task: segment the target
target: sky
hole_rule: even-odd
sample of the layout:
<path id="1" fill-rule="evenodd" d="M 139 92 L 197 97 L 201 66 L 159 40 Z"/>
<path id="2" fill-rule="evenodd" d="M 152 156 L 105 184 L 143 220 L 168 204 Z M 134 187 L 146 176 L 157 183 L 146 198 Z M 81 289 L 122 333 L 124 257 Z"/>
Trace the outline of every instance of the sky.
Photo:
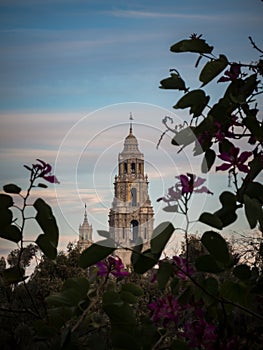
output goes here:
<path id="1" fill-rule="evenodd" d="M 154 207 L 156 224 L 168 220 L 174 222 L 176 227 L 183 225 L 182 218 L 163 212 L 162 204 L 155 202 L 174 182 L 174 176 L 187 172 L 200 173 L 200 158 L 191 156 L 191 149 L 178 155 L 171 145 L 169 136 L 165 137 L 157 151 L 156 146 L 163 130 L 162 117 L 172 116 L 177 124 L 182 122 L 187 113 L 171 108 L 182 95 L 178 92 L 158 89 L 160 80 L 169 76 L 169 69 L 174 68 L 180 71 L 188 86 L 199 88 L 198 70 L 193 67 L 198 56 L 186 54 L 174 54 L 169 51 L 170 46 L 180 40 L 187 38 L 193 33 L 201 34 L 214 49 L 215 54 L 224 53 L 230 61 L 240 60 L 247 63 L 258 59 L 258 53 L 251 46 L 247 36 L 252 36 L 258 46 L 262 47 L 262 25 L 263 3 L 259 0 L 223 0 L 219 1 L 195 0 L 132 1 L 80 0 L 0 0 L 0 41 L 1 45 L 0 66 L 0 186 L 13 182 L 26 189 L 28 174 L 23 164 L 33 164 L 38 157 L 53 165 L 56 174 L 60 181 L 60 185 L 50 185 L 48 189 L 35 189 L 32 194 L 32 201 L 40 195 L 52 206 L 60 228 L 60 247 L 64 248 L 68 242 L 78 240 L 78 228 L 83 219 L 85 202 L 88 210 L 88 219 L 93 226 L 95 238 L 97 229 L 107 229 L 108 211 L 113 198 L 113 183 L 117 168 L 117 158 L 129 129 L 129 114 L 133 115 L 134 132 L 139 142 L 140 150 L 144 153 L 150 184 L 150 196 Z M 212 173 L 206 176 L 208 186 L 216 194 L 193 200 L 193 221 L 197 218 L 203 208 L 218 209 L 217 195 L 228 180 L 224 175 Z M 35 239 L 40 232 L 37 226 L 29 224 L 28 240 Z M 0 255 L 10 251 L 10 243 L 0 238 Z M 207 90 L 216 98 L 220 92 L 218 85 L 211 83 Z M 198 224 L 192 228 L 193 232 L 201 230 Z M 242 229 L 247 230 L 246 225 L 242 223 Z"/>

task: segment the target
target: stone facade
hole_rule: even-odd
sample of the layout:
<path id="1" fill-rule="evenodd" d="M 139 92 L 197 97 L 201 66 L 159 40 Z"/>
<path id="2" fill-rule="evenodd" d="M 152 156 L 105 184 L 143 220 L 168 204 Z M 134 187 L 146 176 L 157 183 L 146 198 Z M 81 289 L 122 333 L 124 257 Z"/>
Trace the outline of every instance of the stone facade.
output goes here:
<path id="1" fill-rule="evenodd" d="M 130 251 L 124 249 L 126 247 L 131 248 L 141 241 L 144 245 L 144 249 L 149 247 L 149 241 L 153 231 L 154 213 L 148 193 L 148 178 L 144 171 L 144 156 L 139 149 L 137 140 L 133 133 L 132 124 L 130 124 L 130 131 L 124 142 L 124 147 L 118 158 L 118 175 L 115 176 L 114 187 L 114 197 L 111 208 L 109 212 L 109 227 L 110 237 L 114 239 L 120 248 L 114 253 L 121 257 L 126 266 L 130 264 Z"/>

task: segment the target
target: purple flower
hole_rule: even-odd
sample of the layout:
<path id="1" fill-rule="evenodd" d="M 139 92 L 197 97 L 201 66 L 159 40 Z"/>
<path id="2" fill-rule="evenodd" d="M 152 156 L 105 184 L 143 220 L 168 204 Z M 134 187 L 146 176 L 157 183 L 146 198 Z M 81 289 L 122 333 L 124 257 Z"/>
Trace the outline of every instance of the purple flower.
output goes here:
<path id="1" fill-rule="evenodd" d="M 129 276 L 130 274 L 129 272 L 124 269 L 124 264 L 123 264 L 121 259 L 117 256 L 110 256 L 105 259 L 106 260 L 100 261 L 96 264 L 97 268 L 98 268 L 97 275 L 102 276 L 108 276 L 111 274 L 115 277 L 120 277 Z"/>
<path id="2" fill-rule="evenodd" d="M 55 183 L 59 184 L 59 182 L 56 176 L 50 174 L 51 170 L 52 170 L 52 166 L 49 164 L 40 159 L 35 159 L 41 164 L 35 163 L 37 164 L 32 164 L 32 168 L 26 165 L 23 166 L 30 171 L 31 171 L 32 177 L 32 178 L 36 179 L 37 178 L 42 178 L 51 183 Z"/>
<path id="3" fill-rule="evenodd" d="M 234 63 L 230 65 L 230 70 L 226 70 L 224 73 L 224 77 L 223 75 L 218 81 L 219 82 L 224 82 L 236 80 L 239 76 L 241 72 L 240 68 L 240 64 Z"/>
<path id="4" fill-rule="evenodd" d="M 248 166 L 244 164 L 247 160 L 252 154 L 252 152 L 246 151 L 243 152 L 238 156 L 240 149 L 237 147 L 233 147 L 228 151 L 230 152 L 223 152 L 219 155 L 218 156 L 219 158 L 225 161 L 225 163 L 221 164 L 222 165 L 216 167 L 216 171 L 221 170 L 223 171 L 237 167 L 239 171 L 241 171 L 246 173 L 250 172 Z"/>
<path id="5" fill-rule="evenodd" d="M 203 193 L 214 194 L 210 191 L 209 191 L 207 187 L 203 186 L 200 189 L 200 187 L 206 180 L 200 177 L 196 177 L 196 175 L 189 173 L 186 175 L 175 176 L 180 180 L 181 184 L 181 192 L 184 196 L 184 194 L 196 192 L 197 193 Z"/>
<path id="6" fill-rule="evenodd" d="M 194 348 L 200 348 L 209 350 L 213 350 L 218 337 L 216 333 L 216 327 L 212 324 L 207 322 L 204 318 L 203 311 L 199 308 L 195 308 L 195 314 L 193 320 L 187 321 L 184 325 L 182 336 L 188 340 L 190 346 Z"/>
<path id="7" fill-rule="evenodd" d="M 182 279 L 182 280 L 186 280 L 187 278 L 186 272 L 188 275 L 192 275 L 194 271 L 192 267 L 193 266 L 187 266 L 187 262 L 186 258 L 185 258 L 178 256 L 174 256 L 173 259 L 173 261 L 177 267 L 178 268 L 179 268 L 176 273 L 176 275 Z"/>
<path id="8" fill-rule="evenodd" d="M 148 308 L 153 311 L 152 312 L 152 321 L 156 323 L 160 323 L 165 326 L 166 324 L 170 322 L 174 322 L 176 324 L 178 321 L 179 311 L 179 304 L 175 297 L 171 295 L 167 295 L 167 296 L 162 297 L 153 302 L 149 304 L 148 303 Z"/>

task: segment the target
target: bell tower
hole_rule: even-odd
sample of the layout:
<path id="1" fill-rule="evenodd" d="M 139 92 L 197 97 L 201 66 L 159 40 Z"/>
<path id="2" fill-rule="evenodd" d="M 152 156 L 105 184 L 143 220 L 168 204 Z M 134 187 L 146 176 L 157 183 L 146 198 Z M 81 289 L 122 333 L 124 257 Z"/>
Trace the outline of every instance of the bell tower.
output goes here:
<path id="1" fill-rule="evenodd" d="M 114 187 L 114 197 L 109 214 L 109 230 L 111 238 L 113 238 L 120 248 L 133 247 L 138 241 L 138 239 L 142 240 L 145 246 L 148 246 L 153 230 L 154 213 L 148 193 L 148 178 L 144 171 L 144 155 L 140 152 L 137 139 L 133 133 L 132 117 L 130 114 L 130 124 L 129 133 L 124 142 L 124 146 L 122 151 L 118 156 L 118 175 L 115 176 Z M 120 256 L 126 265 L 130 265 L 130 252 L 124 249 L 118 249 L 116 254 Z"/>
<path id="2" fill-rule="evenodd" d="M 92 233 L 93 229 L 91 224 L 89 224 L 87 216 L 87 208 L 85 203 L 84 219 L 83 223 L 79 226 L 79 235 L 78 246 L 79 246 L 81 250 L 83 250 L 87 248 L 93 243 L 92 238 Z"/>

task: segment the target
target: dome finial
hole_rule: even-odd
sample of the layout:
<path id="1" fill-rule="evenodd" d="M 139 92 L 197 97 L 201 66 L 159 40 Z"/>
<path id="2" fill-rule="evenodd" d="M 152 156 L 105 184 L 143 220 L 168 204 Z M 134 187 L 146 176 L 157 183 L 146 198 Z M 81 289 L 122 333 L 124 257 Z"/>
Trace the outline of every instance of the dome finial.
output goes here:
<path id="1" fill-rule="evenodd" d="M 130 134 L 132 134 L 132 123 L 133 117 L 131 111 L 130 114 L 130 118 L 129 116 L 130 124 Z"/>
<path id="2" fill-rule="evenodd" d="M 85 202 L 85 206 L 84 217 L 84 221 L 87 221 L 87 206 Z"/>

